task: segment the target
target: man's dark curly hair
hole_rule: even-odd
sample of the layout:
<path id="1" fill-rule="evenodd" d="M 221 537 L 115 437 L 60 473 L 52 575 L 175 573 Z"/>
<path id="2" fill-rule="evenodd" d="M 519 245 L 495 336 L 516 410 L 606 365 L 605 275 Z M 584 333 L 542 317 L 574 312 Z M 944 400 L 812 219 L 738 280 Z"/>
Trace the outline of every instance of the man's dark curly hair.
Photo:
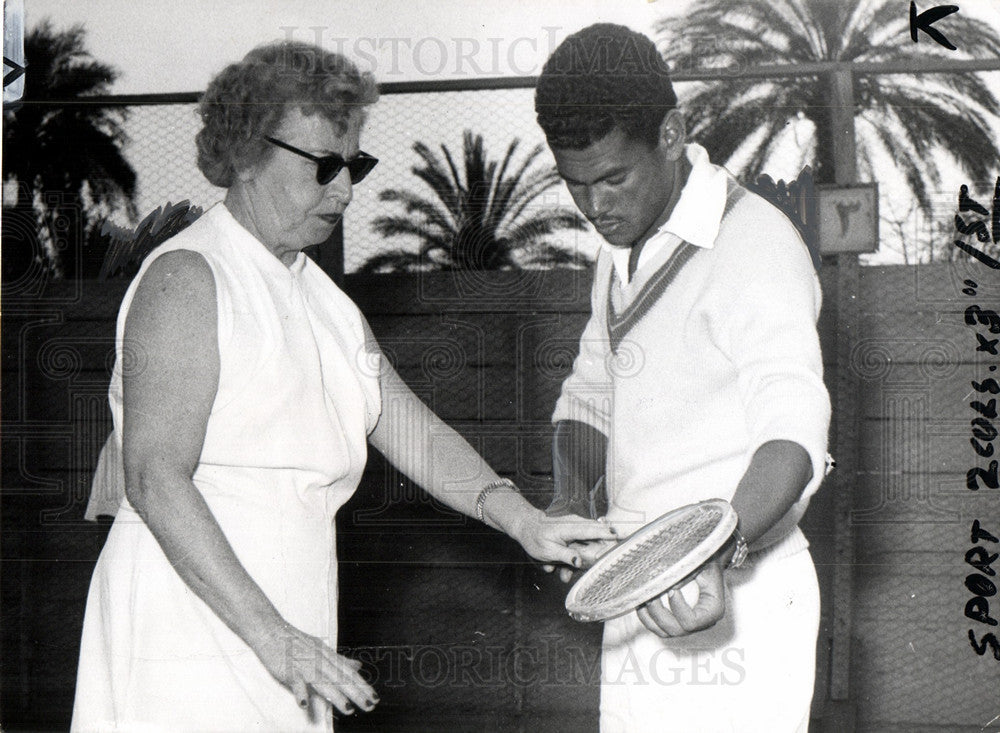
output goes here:
<path id="1" fill-rule="evenodd" d="M 196 137 L 198 167 L 212 184 L 223 187 L 232 185 L 237 171 L 267 158 L 274 151 L 262 137 L 274 133 L 290 109 L 297 108 L 305 115 L 319 114 L 331 121 L 342 135 L 346 131 L 349 118 L 359 115 L 363 121 L 366 107 L 378 100 L 378 92 L 374 76 L 369 72 L 362 72 L 346 57 L 310 44 L 287 41 L 260 46 L 252 50 L 239 62 L 227 66 L 211 82 L 199 102 L 199 112 L 204 126 Z"/>
<path id="2" fill-rule="evenodd" d="M 551 147 L 557 149 L 583 149 L 603 138 L 617 126 L 630 138 L 656 146 L 660 126 L 667 113 L 676 107 L 677 99 L 670 80 L 667 64 L 650 39 L 621 25 L 595 24 L 567 37 L 556 49 L 545 64 L 536 87 L 535 104 L 537 119 Z"/>

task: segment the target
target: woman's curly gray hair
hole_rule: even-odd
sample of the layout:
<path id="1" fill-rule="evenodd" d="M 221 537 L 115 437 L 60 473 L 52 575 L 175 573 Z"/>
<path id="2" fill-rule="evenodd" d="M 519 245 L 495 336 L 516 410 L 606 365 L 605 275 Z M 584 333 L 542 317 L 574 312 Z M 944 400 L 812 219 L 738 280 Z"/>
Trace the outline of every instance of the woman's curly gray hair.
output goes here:
<path id="1" fill-rule="evenodd" d="M 304 115 L 321 114 L 335 124 L 341 132 L 346 131 L 351 116 L 364 116 L 364 109 L 378 100 L 377 84 L 371 72 L 362 72 L 346 57 L 307 43 L 287 41 L 256 47 L 239 62 L 229 65 L 213 79 L 200 100 L 198 109 L 204 126 L 196 137 L 199 168 L 209 181 L 216 186 L 229 187 L 234 181 L 235 174 L 272 154 L 263 137 L 274 133 L 288 111 L 297 107 Z"/>

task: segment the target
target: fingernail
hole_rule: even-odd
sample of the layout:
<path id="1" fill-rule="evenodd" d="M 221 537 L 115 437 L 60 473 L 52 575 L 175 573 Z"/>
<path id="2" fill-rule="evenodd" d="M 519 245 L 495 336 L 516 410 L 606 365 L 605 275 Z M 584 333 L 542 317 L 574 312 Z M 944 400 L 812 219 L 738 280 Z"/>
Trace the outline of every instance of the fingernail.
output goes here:
<path id="1" fill-rule="evenodd" d="M 308 703 L 307 699 L 300 699 L 299 702 L 300 707 L 305 708 L 307 707 Z"/>
<path id="2" fill-rule="evenodd" d="M 581 560 L 578 556 L 574 556 L 572 559 L 572 565 L 575 567 L 579 568 L 581 565 Z"/>
<path id="3" fill-rule="evenodd" d="M 345 707 L 345 712 L 347 715 L 351 715 L 355 712 L 355 708 L 353 704 L 349 703 L 347 703 Z"/>
<path id="4" fill-rule="evenodd" d="M 376 703 L 380 702 L 380 697 L 376 694 L 373 693 L 372 698 L 372 700 Z"/>

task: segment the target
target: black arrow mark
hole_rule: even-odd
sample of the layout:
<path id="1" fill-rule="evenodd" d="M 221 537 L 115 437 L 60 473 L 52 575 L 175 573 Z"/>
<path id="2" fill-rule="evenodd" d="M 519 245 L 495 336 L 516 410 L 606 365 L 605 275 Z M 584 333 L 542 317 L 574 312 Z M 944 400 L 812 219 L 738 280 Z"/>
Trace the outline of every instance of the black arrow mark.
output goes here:
<path id="1" fill-rule="evenodd" d="M 942 33 L 932 27 L 933 23 L 959 10 L 958 5 L 943 5 L 930 8 L 918 14 L 915 3 L 911 0 L 909 14 L 911 40 L 918 43 L 918 30 L 925 32 L 934 40 L 941 45 L 953 51 L 958 49 Z"/>
<path id="2" fill-rule="evenodd" d="M 3 59 L 4 66 L 9 66 L 13 69 L 4 75 L 3 80 L 3 87 L 5 88 L 14 81 L 22 76 L 25 72 L 25 67 L 4 56 Z"/>

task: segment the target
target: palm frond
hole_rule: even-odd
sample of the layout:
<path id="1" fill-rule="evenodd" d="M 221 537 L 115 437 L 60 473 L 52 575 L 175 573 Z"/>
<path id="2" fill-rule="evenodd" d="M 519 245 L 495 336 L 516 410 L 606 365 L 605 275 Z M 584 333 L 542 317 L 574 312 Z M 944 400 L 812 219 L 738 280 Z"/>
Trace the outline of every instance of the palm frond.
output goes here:
<path id="1" fill-rule="evenodd" d="M 542 150 L 541 146 L 537 146 L 530 151 L 516 168 L 513 173 L 509 176 L 499 185 L 497 194 L 494 200 L 494 206 L 499 212 L 503 212 L 509 207 L 511 198 L 517 189 L 522 183 L 528 169 L 532 166 Z"/>
<path id="2" fill-rule="evenodd" d="M 561 183 L 561 179 L 554 167 L 536 171 L 526 177 L 520 187 L 515 190 L 507 201 L 506 210 L 500 224 L 509 224 L 515 222 L 524 214 L 525 210 L 532 206 L 541 195 Z"/>
<path id="3" fill-rule="evenodd" d="M 774 114 L 761 115 L 759 110 L 752 108 L 743 108 L 737 107 L 729 110 L 724 114 L 709 122 L 707 126 L 694 130 L 692 134 L 706 147 L 712 159 L 723 165 L 727 164 L 745 139 L 752 136 L 761 126 L 771 127 L 779 123 Z"/>
<path id="4" fill-rule="evenodd" d="M 432 202 L 410 192 L 391 189 L 386 189 L 379 194 L 379 199 L 385 202 L 402 204 L 407 214 L 419 214 L 423 216 L 426 224 L 437 227 L 444 231 L 454 231 L 456 227 L 455 221 L 443 215 L 441 209 Z"/>
<path id="5" fill-rule="evenodd" d="M 869 120 L 873 136 L 881 143 L 883 150 L 890 154 L 922 210 L 931 211 L 932 205 L 927 192 L 926 180 L 933 180 L 936 174 L 933 170 L 929 170 L 924 158 L 917 153 L 907 141 L 894 132 L 892 128 L 886 125 L 884 120 Z"/>
<path id="6" fill-rule="evenodd" d="M 422 160 L 422 165 L 414 166 L 410 171 L 426 183 L 442 203 L 453 218 L 457 219 L 461 214 L 461 191 L 452 178 L 441 159 L 427 146 L 419 142 L 413 145 L 413 149 Z"/>
<path id="7" fill-rule="evenodd" d="M 15 111 L 5 111 L 3 178 L 19 181 L 19 204 L 23 191 L 31 198 L 40 240 L 55 241 L 55 221 L 64 221 L 84 238 L 80 246 L 53 250 L 50 254 L 51 271 L 68 277 L 91 276 L 90 265 L 100 262 L 104 252 L 95 253 L 95 248 L 106 245 L 95 223 L 112 210 L 123 212 L 130 221 L 135 220 L 136 173 L 120 150 L 127 141 L 123 126 L 126 116 L 122 110 L 90 104 L 44 104 L 53 100 L 74 100 L 107 93 L 117 74 L 112 67 L 94 59 L 85 48 L 86 33 L 81 25 L 58 31 L 46 20 L 33 28 L 24 36 L 25 61 L 29 71 L 25 78 L 24 104 Z M 7 243 L 11 247 L 35 247 L 24 236 Z M 61 194 L 57 205 L 37 194 L 43 191 Z"/>
<path id="8" fill-rule="evenodd" d="M 420 269 L 426 263 L 419 253 L 412 252 L 400 249 L 396 249 L 369 257 L 357 271 L 363 274 L 371 274 L 387 272 L 406 272 Z"/>
<path id="9" fill-rule="evenodd" d="M 532 243 L 536 240 L 560 230 L 573 230 L 582 231 L 587 229 L 585 219 L 574 212 L 557 210 L 538 213 L 513 227 L 506 233 L 504 238 L 513 243 L 520 245 Z"/>
<path id="10" fill-rule="evenodd" d="M 562 229 L 583 229 L 583 219 L 574 213 L 551 207 L 529 207 L 539 196 L 559 181 L 552 166 L 532 170 L 543 149 L 539 144 L 519 160 L 516 155 L 520 142 L 516 138 L 509 143 L 500 161 L 488 158 L 483 137 L 466 130 L 463 135 L 462 159 L 463 170 L 459 170 L 447 145 L 440 145 L 443 161 L 425 143 L 416 143 L 413 148 L 423 163 L 410 170 L 428 186 L 441 203 L 416 193 L 394 189 L 381 191 L 380 200 L 403 207 L 404 215 L 381 216 L 372 223 L 373 229 L 383 237 L 408 236 L 419 240 L 417 258 L 422 268 L 449 269 L 506 269 L 517 267 L 525 248 L 535 246 L 540 238 Z M 403 258 L 397 250 L 388 259 L 380 254 L 362 267 L 364 271 L 394 267 L 409 269 L 415 267 L 412 253 Z"/>
<path id="11" fill-rule="evenodd" d="M 896 47 L 902 45 L 896 40 L 904 38 L 900 25 L 902 17 L 897 6 L 893 3 L 884 3 L 874 8 L 866 18 L 860 11 L 862 6 L 859 2 L 853 21 L 849 26 L 837 60 L 845 61 L 864 60 L 874 60 L 873 55 L 886 49 L 893 58 L 899 58 L 899 51 L 917 46 L 911 42 L 907 33 L 905 37 L 907 44 L 898 49 Z M 884 38 L 876 38 L 884 34 Z"/>
<path id="12" fill-rule="evenodd" d="M 768 45 L 780 50 L 785 63 L 815 59 L 817 55 L 815 31 L 796 17 L 794 3 L 782 2 L 775 3 L 764 0 L 749 0 L 738 4 L 720 3 L 723 16 L 729 23 L 719 29 L 725 34 L 734 26 L 747 28 L 759 38 L 753 46 L 768 42 L 764 39 L 773 39 Z M 703 6 L 699 14 L 702 33 L 709 34 L 715 32 L 712 23 L 712 16 L 719 17 L 718 12 L 710 13 L 711 7 Z M 730 37 L 724 35 L 717 42 L 723 45 Z"/>
<path id="13" fill-rule="evenodd" d="M 975 180 L 990 176 L 994 161 L 1000 160 L 1000 152 L 990 131 L 989 123 L 974 109 L 965 104 L 961 99 L 943 99 L 926 95 L 921 99 L 907 96 L 907 100 L 923 102 L 909 107 L 904 115 L 899 112 L 901 105 L 892 93 L 885 96 L 883 113 L 891 116 L 905 132 L 907 140 L 922 156 L 927 157 L 935 146 L 946 149 Z"/>
<path id="14" fill-rule="evenodd" d="M 450 233 L 441 231 L 431 226 L 403 217 L 379 217 L 374 220 L 372 224 L 373 229 L 379 234 L 386 237 L 401 235 L 410 235 L 416 237 L 422 241 L 441 243 L 449 241 L 451 237 Z"/>
<path id="15" fill-rule="evenodd" d="M 186 228 L 202 214 L 202 208 L 191 205 L 187 199 L 176 204 L 167 203 L 151 212 L 133 229 L 118 226 L 106 220 L 101 223 L 100 236 L 107 238 L 109 242 L 99 274 L 97 279 L 103 280 L 120 275 L 129 276 L 134 275 L 145 258 L 153 249 Z"/>
<path id="16" fill-rule="evenodd" d="M 465 194 L 465 186 L 462 181 L 451 154 L 447 146 L 442 144 L 441 148 L 448 166 L 451 176 L 451 183 L 455 190 L 461 194 Z"/>
<path id="17" fill-rule="evenodd" d="M 664 19 L 657 27 L 664 40 L 680 39 L 676 46 L 666 44 L 666 59 L 684 57 L 684 37 L 715 38 L 715 48 L 708 52 L 747 66 L 830 60 L 871 61 L 927 58 L 929 54 L 952 60 L 956 55 L 932 43 L 913 44 L 907 31 L 908 18 L 893 0 L 745 0 L 739 3 L 709 0 L 684 16 Z M 939 185 L 939 175 L 932 162 L 935 155 L 948 154 L 972 179 L 988 176 L 1000 163 L 1000 151 L 993 129 L 1000 111 L 1000 100 L 979 73 L 968 72 L 928 75 L 854 75 L 856 118 L 865 134 L 858 133 L 858 156 L 870 166 L 873 153 L 865 145 L 876 145 L 895 161 L 899 173 L 925 213 L 930 211 L 928 188 Z M 736 151 L 747 152 L 746 169 L 756 172 L 784 145 L 779 125 L 801 113 L 815 124 L 811 155 L 819 182 L 831 180 L 833 135 L 826 78 L 816 76 L 774 81 L 730 78 L 690 86 L 681 99 L 691 137 L 699 140 L 718 162 L 729 162 Z M 1000 54 L 1000 31 L 970 15 L 952 15 L 941 25 L 948 36 L 962 39 L 963 56 L 992 59 Z"/>
<path id="18" fill-rule="evenodd" d="M 493 210 L 506 208 L 505 204 L 500 203 L 502 197 L 500 190 L 506 180 L 506 173 L 509 165 L 519 144 L 519 140 L 515 138 L 509 144 L 500 164 L 498 174 L 494 180 L 491 195 Z M 501 210 L 500 215 L 504 213 Z"/>
<path id="19" fill-rule="evenodd" d="M 759 50 L 773 57 L 786 54 L 787 49 L 777 45 L 768 36 L 762 36 L 756 28 L 744 27 L 722 18 L 717 28 L 712 28 L 710 36 L 708 30 L 695 27 L 682 33 L 665 22 L 660 24 L 661 31 L 668 40 L 664 54 L 665 59 L 674 66 L 685 68 L 697 65 L 693 62 L 702 60 L 694 54 L 704 52 L 700 47 L 689 48 L 684 36 L 698 38 L 709 37 L 714 39 L 714 44 L 709 50 L 716 65 L 724 65 L 728 62 L 743 62 L 750 50 Z"/>
<path id="20" fill-rule="evenodd" d="M 550 268 L 555 267 L 581 269 L 589 266 L 590 260 L 579 252 L 566 249 L 546 242 L 532 244 L 525 247 L 518 259 L 521 266 Z"/>
<path id="21" fill-rule="evenodd" d="M 769 124 L 762 125 L 763 134 L 751 156 L 743 168 L 745 177 L 755 178 L 763 172 L 765 165 L 775 150 L 787 128 L 784 123 L 772 119 Z"/>

